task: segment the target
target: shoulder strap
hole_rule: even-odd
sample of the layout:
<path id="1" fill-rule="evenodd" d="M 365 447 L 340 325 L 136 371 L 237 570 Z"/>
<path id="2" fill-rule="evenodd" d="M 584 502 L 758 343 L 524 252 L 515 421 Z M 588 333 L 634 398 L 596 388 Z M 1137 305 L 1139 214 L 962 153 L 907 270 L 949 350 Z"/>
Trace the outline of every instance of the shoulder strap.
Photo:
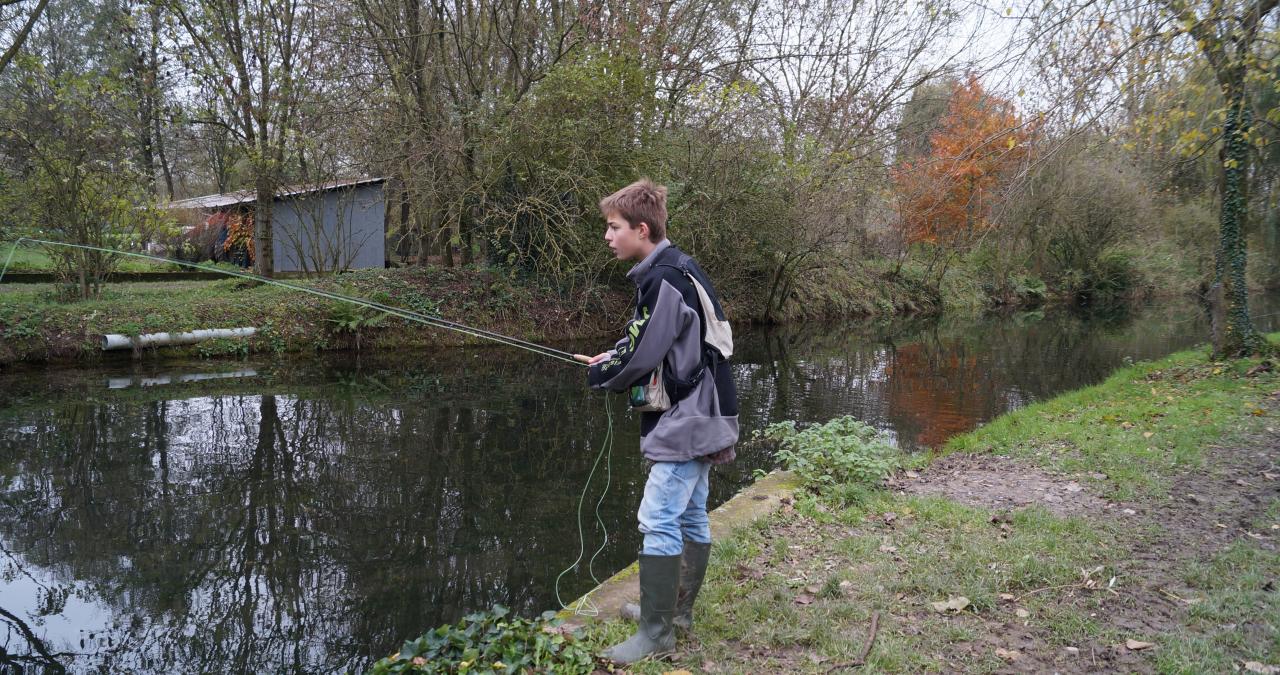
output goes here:
<path id="1" fill-rule="evenodd" d="M 708 346 L 725 361 L 733 354 L 732 332 L 731 327 L 727 320 L 720 319 L 717 315 L 715 305 L 707 291 L 694 275 L 690 265 L 692 258 L 687 254 L 672 247 L 668 250 L 677 250 L 679 254 L 674 263 L 656 262 L 653 267 L 666 267 L 679 270 L 692 285 L 699 300 L 697 308 L 701 321 L 700 330 L 705 352 Z"/>

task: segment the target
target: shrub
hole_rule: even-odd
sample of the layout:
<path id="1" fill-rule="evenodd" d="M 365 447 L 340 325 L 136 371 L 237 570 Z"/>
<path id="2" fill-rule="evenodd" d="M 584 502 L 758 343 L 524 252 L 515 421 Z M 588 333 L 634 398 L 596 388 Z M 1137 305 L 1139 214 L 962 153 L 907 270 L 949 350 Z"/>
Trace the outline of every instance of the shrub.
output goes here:
<path id="1" fill-rule="evenodd" d="M 331 306 L 326 321 L 331 323 L 335 332 L 352 336 L 357 350 L 361 348 L 362 337 L 371 330 L 382 326 L 387 318 L 392 315 L 365 306 L 343 301 L 334 301 Z"/>
<path id="2" fill-rule="evenodd" d="M 381 675 L 393 673 L 514 673 L 541 672 L 572 675 L 591 673 L 594 669 L 594 661 L 590 650 L 560 628 L 561 621 L 554 618 L 554 612 L 546 612 L 540 619 L 532 620 L 513 616 L 503 606 L 496 606 L 490 611 L 470 614 L 456 624 L 441 626 L 413 640 L 406 641 L 396 654 L 379 660 L 368 671 L 369 675 Z"/>
<path id="3" fill-rule="evenodd" d="M 1094 147 L 1074 143 L 1048 159 L 1009 206 L 1010 223 L 1024 234 L 1031 255 L 1031 272 L 1061 293 L 1082 303 L 1104 303 L 1119 299 L 1141 282 L 1131 257 L 1121 251 L 1149 230 L 1151 177 L 1133 167 L 1125 157 L 1104 146 Z"/>
<path id="4" fill-rule="evenodd" d="M 778 444 L 777 456 L 788 470 L 795 472 L 805 485 L 819 491 L 835 486 L 854 484 L 871 485 L 882 479 L 898 466 L 899 453 L 885 434 L 851 416 L 844 416 L 822 424 L 813 425 L 798 431 L 794 421 L 788 421 L 770 425 L 757 434 Z"/>

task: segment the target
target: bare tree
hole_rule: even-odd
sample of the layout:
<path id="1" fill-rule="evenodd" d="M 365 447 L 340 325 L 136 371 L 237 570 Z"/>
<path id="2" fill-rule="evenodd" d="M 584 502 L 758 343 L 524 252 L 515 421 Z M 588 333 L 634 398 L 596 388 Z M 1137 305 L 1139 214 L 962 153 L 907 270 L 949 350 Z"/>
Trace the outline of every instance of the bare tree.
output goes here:
<path id="1" fill-rule="evenodd" d="M 28 36 L 48 5 L 49 0 L 0 0 L 0 48 L 4 48 L 0 55 L 0 73 L 3 73 L 22 48 Z"/>
<path id="2" fill-rule="evenodd" d="M 287 144 L 299 119 L 299 112 L 314 77 L 312 55 L 320 53 L 314 38 L 314 9 L 298 0 L 213 0 L 192 5 L 181 0 L 160 0 L 180 27 L 178 52 L 194 81 L 213 97 L 204 114 L 194 119 L 194 123 L 224 127 L 250 162 L 256 196 L 254 222 L 255 271 L 262 276 L 272 276 L 274 270 L 272 224 L 272 205 L 286 166 Z"/>

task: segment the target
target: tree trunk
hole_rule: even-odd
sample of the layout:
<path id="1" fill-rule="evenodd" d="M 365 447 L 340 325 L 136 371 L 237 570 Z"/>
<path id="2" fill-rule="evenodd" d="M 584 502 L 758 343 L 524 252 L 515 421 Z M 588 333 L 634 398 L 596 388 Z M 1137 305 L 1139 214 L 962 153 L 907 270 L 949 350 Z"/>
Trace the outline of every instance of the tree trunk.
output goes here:
<path id="1" fill-rule="evenodd" d="M 1248 306 L 1248 291 L 1246 283 L 1246 244 L 1243 232 L 1243 222 L 1247 214 L 1243 190 L 1249 149 L 1243 136 L 1250 126 L 1249 108 L 1245 104 L 1242 84 L 1228 92 L 1228 108 L 1223 129 L 1223 146 L 1220 154 L 1222 171 L 1222 199 L 1220 211 L 1220 241 L 1215 271 L 1215 281 L 1222 284 L 1226 315 L 1220 343 L 1214 345 L 1215 354 L 1220 357 L 1239 357 L 1259 352 L 1264 345 L 1261 337 L 1252 326 Z"/>
<path id="2" fill-rule="evenodd" d="M 272 223 L 272 212 L 275 189 L 270 181 L 260 177 L 257 182 L 256 189 L 256 198 L 254 216 L 254 249 L 255 273 L 264 277 L 273 278 L 274 269 Z"/>
<path id="3" fill-rule="evenodd" d="M 454 255 L 454 225 L 448 217 L 442 218 L 440 231 L 442 248 L 442 261 L 444 266 L 451 268 L 455 266 Z"/>

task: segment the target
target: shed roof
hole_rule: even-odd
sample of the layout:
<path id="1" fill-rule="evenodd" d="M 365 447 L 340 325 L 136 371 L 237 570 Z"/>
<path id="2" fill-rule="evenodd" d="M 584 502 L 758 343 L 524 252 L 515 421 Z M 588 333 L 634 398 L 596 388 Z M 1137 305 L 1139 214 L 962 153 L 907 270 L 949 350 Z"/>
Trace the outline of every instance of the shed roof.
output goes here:
<path id="1" fill-rule="evenodd" d="M 231 205 L 252 203 L 256 201 L 256 190 L 242 190 L 232 192 L 216 194 L 171 201 L 166 207 L 172 209 L 213 209 Z M 284 186 L 276 194 L 276 198 L 286 197 L 315 192 L 387 181 L 387 177 L 366 177 L 364 178 L 353 178 L 330 181 L 321 184 Z"/>

